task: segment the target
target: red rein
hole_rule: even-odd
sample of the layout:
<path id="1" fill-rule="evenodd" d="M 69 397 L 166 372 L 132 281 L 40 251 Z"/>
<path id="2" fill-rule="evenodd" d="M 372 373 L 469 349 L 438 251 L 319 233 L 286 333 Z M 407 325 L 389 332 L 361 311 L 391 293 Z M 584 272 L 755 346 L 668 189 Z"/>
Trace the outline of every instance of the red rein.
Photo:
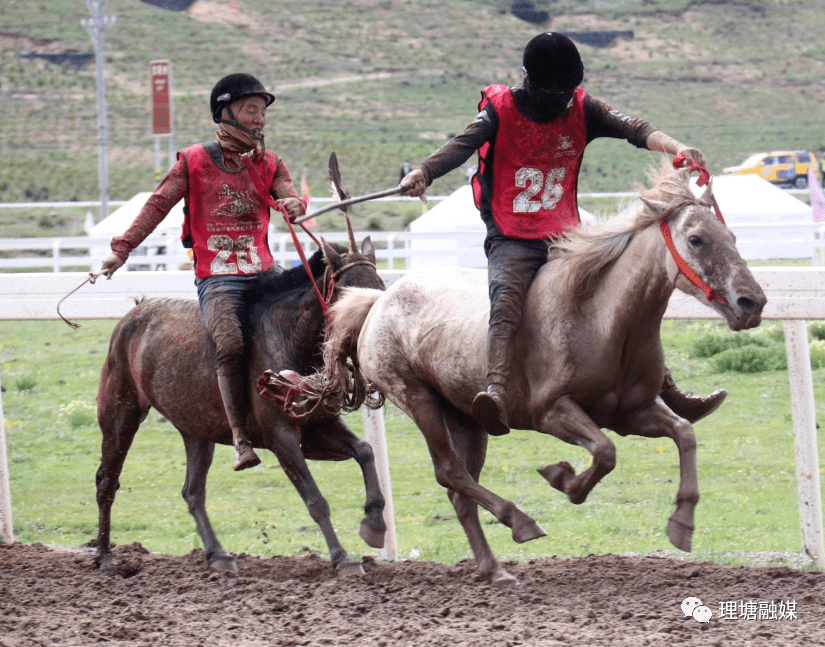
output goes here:
<path id="1" fill-rule="evenodd" d="M 728 303 L 723 296 L 713 291 L 687 264 L 677 251 L 673 242 L 667 220 L 661 220 L 660 227 L 667 246 L 680 272 L 694 285 L 703 291 L 707 300 L 711 302 L 716 302 L 727 307 Z M 711 176 L 705 167 L 691 160 L 689 168 L 689 172 L 697 171 L 699 173 L 698 186 L 707 186 Z M 673 163 L 674 168 L 681 168 L 686 160 L 685 156 L 680 154 L 674 158 Z M 720 209 L 714 197 L 713 204 L 718 219 L 725 225 L 725 222 Z"/>
<path id="2" fill-rule="evenodd" d="M 322 294 L 315 280 L 301 244 L 294 229 L 288 213 L 279 205 L 275 201 L 264 184 L 262 179 L 253 165 L 253 163 L 248 155 L 243 156 L 244 163 L 257 188 L 260 195 L 269 205 L 274 210 L 282 212 L 293 239 L 294 244 L 304 267 L 313 286 L 325 317 L 331 324 L 332 318 L 328 308 L 328 303 L 334 288 L 334 277 L 331 278 L 326 297 Z M 300 225 L 320 249 L 322 246 L 312 233 L 301 223 Z"/>

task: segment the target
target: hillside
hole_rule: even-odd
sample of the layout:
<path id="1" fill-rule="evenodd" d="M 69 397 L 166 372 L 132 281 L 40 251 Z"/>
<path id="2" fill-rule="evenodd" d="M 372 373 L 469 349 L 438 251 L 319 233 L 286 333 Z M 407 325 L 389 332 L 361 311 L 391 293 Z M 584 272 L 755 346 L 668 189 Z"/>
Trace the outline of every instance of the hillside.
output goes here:
<path id="1" fill-rule="evenodd" d="M 480 89 L 493 82 L 513 83 L 520 79 L 520 54 L 528 38 L 545 29 L 570 32 L 594 30 L 632 31 L 632 38 L 619 38 L 603 49 L 579 44 L 586 66 L 584 87 L 629 115 L 644 117 L 673 135 L 704 150 L 715 173 L 758 149 L 825 147 L 822 119 L 825 94 L 825 15 L 818 0 L 768 0 L 764 2 L 691 2 L 683 0 L 538 1 L 552 15 L 544 26 L 530 24 L 506 13 L 507 4 L 498 0 L 353 0 L 349 2 L 281 0 L 198 0 L 185 12 L 170 12 L 138 1 L 112 0 L 107 10 L 117 21 L 104 31 L 110 200 L 126 199 L 155 185 L 155 152 L 150 130 L 149 60 L 168 57 L 173 62 L 175 149 L 211 138 L 214 129 L 208 111 L 208 94 L 217 78 L 240 69 L 257 75 L 279 98 L 268 113 L 267 144 L 286 159 L 296 183 L 305 175 L 313 195 L 326 195 L 326 163 L 330 150 L 337 151 L 345 182 L 354 194 L 393 187 L 404 160 L 419 161 L 473 119 Z M 5 0 L 0 26 L 0 87 L 4 116 L 0 145 L 5 165 L 0 171 L 0 202 L 97 199 L 98 195 L 98 139 L 94 60 L 78 68 L 68 63 L 57 65 L 24 53 L 94 52 L 81 20 L 89 11 L 81 0 L 51 0 L 35 15 L 26 0 Z M 625 191 L 642 181 L 655 157 L 619 142 L 601 140 L 588 148 L 579 191 Z M 446 193 L 467 180 L 460 168 L 434 184 L 431 193 Z M 166 170 L 167 143 L 161 146 Z"/>

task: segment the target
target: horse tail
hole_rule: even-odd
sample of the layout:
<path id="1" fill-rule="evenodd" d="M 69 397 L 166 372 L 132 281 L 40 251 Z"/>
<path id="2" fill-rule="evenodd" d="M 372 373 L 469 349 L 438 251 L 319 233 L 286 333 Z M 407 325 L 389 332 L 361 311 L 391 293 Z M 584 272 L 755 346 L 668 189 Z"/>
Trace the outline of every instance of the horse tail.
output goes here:
<path id="1" fill-rule="evenodd" d="M 324 369 L 325 382 L 333 393 L 339 395 L 344 411 L 354 411 L 366 402 L 368 407 L 377 408 L 383 404 L 384 396 L 366 378 L 361 371 L 357 355 L 357 342 L 368 315 L 376 302 L 384 292 L 377 289 L 351 287 L 343 290 L 341 296 L 331 308 L 332 324 L 328 327 L 323 347 Z"/>

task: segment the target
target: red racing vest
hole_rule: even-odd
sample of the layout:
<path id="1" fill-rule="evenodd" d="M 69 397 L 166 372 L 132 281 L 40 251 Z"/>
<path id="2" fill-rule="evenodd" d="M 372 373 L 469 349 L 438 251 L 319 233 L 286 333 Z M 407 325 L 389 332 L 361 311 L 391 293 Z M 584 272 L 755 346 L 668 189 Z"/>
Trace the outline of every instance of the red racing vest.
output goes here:
<path id="1" fill-rule="evenodd" d="M 269 248 L 267 237 L 270 219 L 269 207 L 264 196 L 260 195 L 246 168 L 230 171 L 218 166 L 202 143 L 181 150 L 178 155 L 184 157 L 187 165 L 189 186 L 182 238 L 191 240 L 195 264 L 195 274 L 199 278 L 221 275 L 252 275 L 269 269 L 275 263 Z M 256 166 L 266 186 L 270 187 L 277 169 L 277 156 L 267 149 L 264 161 Z"/>
<path id="2" fill-rule="evenodd" d="M 505 236 L 518 239 L 541 240 L 561 237 L 580 222 L 577 204 L 577 179 L 587 140 L 584 107 L 585 90 L 576 88 L 573 104 L 566 113 L 548 124 L 537 124 L 528 119 L 519 111 L 510 88 L 503 85 L 493 85 L 484 90 L 479 109 L 491 102 L 497 113 L 499 123 L 494 142 L 486 142 L 479 150 L 479 174 L 483 174 L 488 166 L 492 173 L 492 196 L 485 195 L 476 177 L 473 181 L 476 206 L 480 208 L 482 200 L 489 200 L 496 225 Z"/>

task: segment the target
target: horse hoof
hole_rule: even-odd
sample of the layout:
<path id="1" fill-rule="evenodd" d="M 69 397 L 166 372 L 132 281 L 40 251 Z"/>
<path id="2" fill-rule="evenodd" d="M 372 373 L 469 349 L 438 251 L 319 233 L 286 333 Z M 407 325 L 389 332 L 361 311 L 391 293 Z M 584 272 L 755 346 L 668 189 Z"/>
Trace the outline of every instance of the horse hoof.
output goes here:
<path id="1" fill-rule="evenodd" d="M 383 548 L 385 544 L 385 530 L 377 530 L 362 522 L 359 532 L 360 536 L 366 544 L 373 548 Z"/>
<path id="2" fill-rule="evenodd" d="M 575 476 L 575 470 L 568 462 L 564 461 L 556 464 L 546 466 L 537 470 L 549 483 L 553 487 L 563 493 L 567 494 L 565 489 L 567 481 Z"/>
<path id="3" fill-rule="evenodd" d="M 238 572 L 235 556 L 228 554 L 223 555 L 214 557 L 209 563 L 209 568 L 214 571 L 220 573 L 234 573 Z"/>
<path id="4" fill-rule="evenodd" d="M 98 569 L 104 571 L 109 570 L 114 567 L 115 563 L 114 557 L 109 553 L 96 557 L 96 561 Z"/>
<path id="5" fill-rule="evenodd" d="M 680 550 L 687 552 L 691 551 L 693 528 L 692 526 L 688 526 L 678 521 L 671 517 L 667 525 L 666 534 L 673 545 Z"/>
<path id="6" fill-rule="evenodd" d="M 354 562 L 350 562 L 339 564 L 336 568 L 336 574 L 340 577 L 361 576 L 365 575 L 363 568 L 361 563 L 352 561 Z"/>
<path id="7" fill-rule="evenodd" d="M 545 536 L 547 533 L 533 520 L 529 520 L 529 521 L 512 530 L 512 539 L 518 543 L 522 543 Z"/>
<path id="8" fill-rule="evenodd" d="M 489 584 L 498 588 L 504 588 L 518 585 L 519 583 L 515 577 L 500 567 L 489 579 Z"/>

